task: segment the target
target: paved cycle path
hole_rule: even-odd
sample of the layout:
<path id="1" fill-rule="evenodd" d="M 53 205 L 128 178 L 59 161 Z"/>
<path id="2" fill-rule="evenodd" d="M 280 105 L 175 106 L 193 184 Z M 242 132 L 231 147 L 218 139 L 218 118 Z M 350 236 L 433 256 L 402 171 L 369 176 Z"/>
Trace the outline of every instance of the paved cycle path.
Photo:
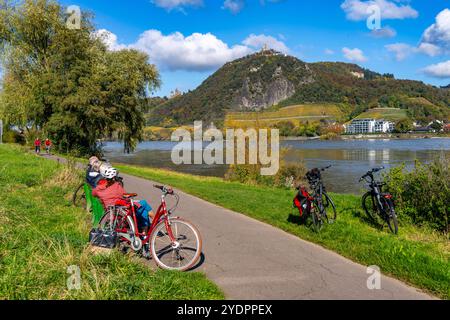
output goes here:
<path id="1" fill-rule="evenodd" d="M 190 221 L 199 228 L 203 241 L 204 263 L 195 271 L 202 271 L 224 291 L 227 299 L 257 300 L 304 299 L 384 299 L 392 300 L 419 299 L 433 299 L 435 298 L 390 277 L 381 276 L 381 290 L 369 290 L 367 286 L 368 275 L 367 267 L 353 262 L 333 252 L 311 243 L 302 240 L 279 229 L 207 202 L 198 198 L 176 190 L 180 197 L 180 204 L 176 214 Z M 134 192 L 149 201 L 155 209 L 159 205 L 161 192 L 153 187 L 154 182 L 129 175 L 121 174 L 124 178 L 127 192 Z"/>
<path id="2" fill-rule="evenodd" d="M 203 239 L 204 262 L 197 270 L 205 272 L 207 276 L 223 289 L 228 299 L 386 299 L 428 299 L 432 297 L 389 277 L 381 277 L 381 290 L 369 290 L 367 286 L 368 277 L 367 268 L 321 247 L 302 240 L 283 231 L 240 214 L 217 206 L 193 196 L 177 191 L 180 195 L 180 205 L 176 214 L 188 219 L 199 228 Z M 156 207 L 160 201 L 160 191 L 153 188 L 153 182 L 132 176 L 122 174 L 127 192 L 136 192 Z"/>

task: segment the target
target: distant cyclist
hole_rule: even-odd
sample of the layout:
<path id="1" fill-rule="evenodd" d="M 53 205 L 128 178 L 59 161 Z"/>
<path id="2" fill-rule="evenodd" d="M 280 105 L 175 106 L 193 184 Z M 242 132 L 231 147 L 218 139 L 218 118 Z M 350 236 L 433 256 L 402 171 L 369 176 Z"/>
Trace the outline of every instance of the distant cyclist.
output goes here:
<path id="1" fill-rule="evenodd" d="M 40 151 L 41 145 L 41 140 L 38 138 L 40 137 L 36 138 L 34 142 L 35 150 L 36 153 L 39 154 L 41 150 Z"/>
<path id="2" fill-rule="evenodd" d="M 45 146 L 47 155 L 48 153 L 49 155 L 51 150 L 52 144 L 49 138 L 48 137 L 45 141 Z"/>

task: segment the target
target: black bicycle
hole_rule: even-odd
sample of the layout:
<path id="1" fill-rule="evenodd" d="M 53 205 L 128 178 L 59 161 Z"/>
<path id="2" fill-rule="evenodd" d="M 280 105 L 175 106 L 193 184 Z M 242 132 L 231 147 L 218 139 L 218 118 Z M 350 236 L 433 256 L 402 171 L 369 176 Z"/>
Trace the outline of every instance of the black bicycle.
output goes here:
<path id="1" fill-rule="evenodd" d="M 327 194 L 326 189 L 323 183 L 322 176 L 322 172 L 323 172 L 331 168 L 331 166 L 328 166 L 324 168 L 316 168 L 309 171 L 306 175 L 306 177 L 313 192 L 312 198 L 314 199 L 314 206 L 316 210 L 316 214 L 312 214 L 313 222 L 316 230 L 320 231 L 325 222 L 331 224 L 335 222 L 337 217 L 336 207 L 331 197 Z"/>
<path id="2" fill-rule="evenodd" d="M 393 197 L 390 193 L 383 192 L 383 188 L 386 184 L 375 180 L 374 174 L 385 169 L 383 166 L 378 168 L 375 168 L 365 174 L 360 180 L 368 183 L 370 189 L 362 198 L 362 206 L 368 216 L 374 223 L 383 227 L 386 222 L 391 232 L 398 235 L 398 223 Z"/>

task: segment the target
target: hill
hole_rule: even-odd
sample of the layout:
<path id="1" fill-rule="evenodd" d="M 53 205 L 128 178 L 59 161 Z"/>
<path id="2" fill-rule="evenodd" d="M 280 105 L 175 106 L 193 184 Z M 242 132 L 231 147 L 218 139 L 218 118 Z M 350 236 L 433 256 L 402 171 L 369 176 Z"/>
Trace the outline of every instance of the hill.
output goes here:
<path id="1" fill-rule="evenodd" d="M 278 53 L 272 50 L 266 50 L 245 57 L 226 64 L 202 83 L 198 88 L 183 95 L 169 100 L 153 109 L 149 116 L 149 125 L 175 125 L 191 123 L 195 120 L 215 121 L 221 124 L 228 112 L 252 112 L 265 110 L 273 106 L 283 107 L 310 104 L 331 104 L 340 105 L 342 110 L 346 110 L 346 117 L 350 119 L 374 107 L 386 107 L 407 109 L 409 117 L 420 119 L 448 118 L 450 106 L 450 91 L 428 85 L 418 81 L 404 80 L 397 80 L 390 74 L 381 74 L 362 68 L 355 64 L 332 62 L 306 63 L 294 57 Z M 423 98 L 430 104 L 416 103 L 409 98 Z"/>

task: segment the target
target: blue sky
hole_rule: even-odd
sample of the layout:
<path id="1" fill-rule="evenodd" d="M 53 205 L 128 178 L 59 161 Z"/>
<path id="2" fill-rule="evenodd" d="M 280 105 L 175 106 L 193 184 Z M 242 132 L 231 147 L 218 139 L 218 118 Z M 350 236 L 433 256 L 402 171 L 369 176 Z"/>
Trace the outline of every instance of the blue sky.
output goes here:
<path id="1" fill-rule="evenodd" d="M 416 79 L 435 85 L 446 85 L 450 83 L 450 2 L 446 0 L 328 0 L 324 1 L 296 0 L 135 0 L 131 1 L 115 0 L 63 0 L 64 5 L 79 5 L 82 9 L 94 12 L 96 28 L 101 30 L 105 40 L 113 50 L 128 47 L 135 47 L 147 52 L 160 70 L 163 84 L 157 95 L 166 95 L 176 88 L 184 91 L 195 88 L 208 76 L 226 62 L 259 49 L 265 43 L 274 48 L 295 56 L 307 62 L 326 61 L 352 62 L 375 71 L 392 73 L 398 78 Z M 380 30 L 370 30 L 367 25 L 368 14 L 366 10 L 369 5 L 376 5 L 381 17 Z"/>

